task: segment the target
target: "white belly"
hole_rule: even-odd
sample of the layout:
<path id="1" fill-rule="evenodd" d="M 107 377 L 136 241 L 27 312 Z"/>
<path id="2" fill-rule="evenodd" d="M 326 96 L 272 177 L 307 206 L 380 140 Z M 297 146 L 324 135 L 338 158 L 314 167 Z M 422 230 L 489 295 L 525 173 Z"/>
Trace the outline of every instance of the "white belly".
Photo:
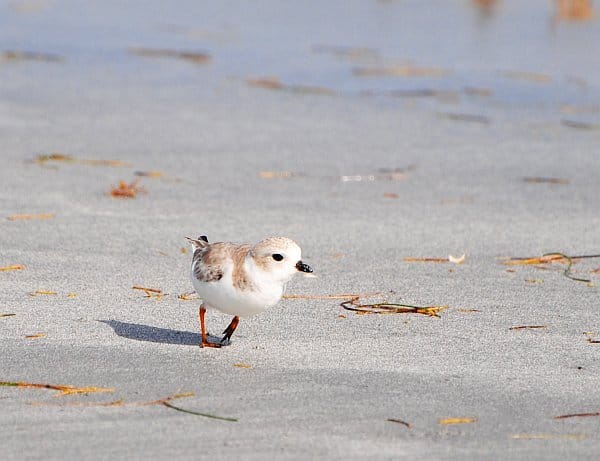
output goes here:
<path id="1" fill-rule="evenodd" d="M 199 296 L 207 306 L 228 314 L 242 317 L 255 315 L 262 312 L 268 308 L 273 306 L 280 300 L 283 290 L 281 286 L 273 284 L 261 285 L 261 290 L 249 290 L 241 291 L 233 287 L 230 271 L 226 271 L 222 278 L 218 281 L 206 282 L 199 281 L 192 275 L 192 279 L 194 287 Z"/>

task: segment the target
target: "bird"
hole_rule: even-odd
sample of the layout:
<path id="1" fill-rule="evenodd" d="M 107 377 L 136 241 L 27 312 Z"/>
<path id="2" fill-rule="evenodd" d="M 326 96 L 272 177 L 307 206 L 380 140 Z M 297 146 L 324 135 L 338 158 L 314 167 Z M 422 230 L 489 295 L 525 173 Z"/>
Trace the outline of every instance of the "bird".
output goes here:
<path id="1" fill-rule="evenodd" d="M 312 275 L 313 269 L 302 261 L 300 247 L 291 239 L 284 237 L 269 237 L 253 245 L 222 242 L 209 243 L 207 237 L 203 235 L 195 239 L 186 237 L 191 243 L 194 250 L 191 267 L 191 275 L 192 283 L 202 302 L 199 308 L 199 316 L 201 336 L 201 347 L 218 348 L 227 343 L 238 326 L 240 318 L 258 314 L 275 305 L 280 301 L 287 282 L 297 273 Z M 227 328 L 223 331 L 223 338 L 218 342 L 208 341 L 205 317 L 205 312 L 210 308 L 234 316 Z"/>

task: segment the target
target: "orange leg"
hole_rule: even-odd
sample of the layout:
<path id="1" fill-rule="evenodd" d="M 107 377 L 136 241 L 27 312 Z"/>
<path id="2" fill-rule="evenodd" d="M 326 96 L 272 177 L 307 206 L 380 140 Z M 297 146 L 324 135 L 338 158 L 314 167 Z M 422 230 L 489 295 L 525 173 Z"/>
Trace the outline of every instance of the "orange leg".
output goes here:
<path id="1" fill-rule="evenodd" d="M 233 333 L 237 327 L 239 323 L 239 317 L 235 316 L 232 320 L 228 327 L 223 331 L 224 335 L 224 336 L 221 341 L 221 344 L 225 343 L 226 341 L 230 339 Z"/>
<path id="2" fill-rule="evenodd" d="M 213 343 L 208 341 L 207 336 L 205 322 L 205 317 L 206 309 L 203 303 L 199 309 L 199 315 L 201 330 L 201 347 L 213 347 L 218 348 L 222 345 L 218 343 Z"/>

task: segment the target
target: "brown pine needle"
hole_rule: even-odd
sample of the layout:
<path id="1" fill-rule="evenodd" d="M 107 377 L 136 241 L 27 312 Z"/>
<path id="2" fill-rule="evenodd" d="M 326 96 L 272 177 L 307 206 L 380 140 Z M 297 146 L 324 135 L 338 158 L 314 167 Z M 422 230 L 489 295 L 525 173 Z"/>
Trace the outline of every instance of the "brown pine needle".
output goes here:
<path id="1" fill-rule="evenodd" d="M 402 420 L 391 418 L 389 418 L 385 421 L 397 423 L 403 425 L 409 429 L 413 428 L 411 427 L 413 426 L 409 423 Z"/>
<path id="2" fill-rule="evenodd" d="M 88 165 L 99 166 L 122 167 L 130 167 L 131 164 L 117 160 L 107 160 L 85 159 L 78 159 L 70 155 L 58 153 L 53 153 L 45 155 L 38 155 L 35 161 L 37 163 L 43 165 L 50 162 L 77 163 Z"/>
<path id="3" fill-rule="evenodd" d="M 252 365 L 245 363 L 234 363 L 233 366 L 239 368 L 243 368 L 248 369 L 252 368 Z"/>
<path id="4" fill-rule="evenodd" d="M 5 267 L 0 267 L 0 272 L 11 271 L 24 270 L 25 268 L 25 266 L 21 264 L 13 264 L 15 265 L 3 266 Z"/>
<path id="5" fill-rule="evenodd" d="M 440 419 L 438 422 L 439 424 L 444 425 L 465 424 L 472 423 L 477 421 L 477 419 L 472 417 L 463 417 L 461 418 L 450 418 Z"/>
<path id="6" fill-rule="evenodd" d="M 181 60 L 196 64 L 208 64 L 211 60 L 211 56 L 205 52 L 193 51 L 183 51 L 171 49 L 167 49 L 136 47 L 132 47 L 127 50 L 131 53 L 141 57 L 150 58 L 170 58 L 181 59 Z"/>
<path id="7" fill-rule="evenodd" d="M 509 330 L 514 330 L 533 329 L 540 329 L 547 328 L 547 326 L 545 325 L 524 325 L 520 326 L 514 326 L 509 328 Z"/>
<path id="8" fill-rule="evenodd" d="M 23 382 L 0 382 L 0 386 L 7 386 L 23 388 L 32 388 L 49 389 L 59 391 L 58 396 L 77 394 L 83 394 L 105 392 L 114 392 L 114 388 L 86 387 L 76 387 L 68 385 L 60 385 L 46 384 Z"/>
<path id="9" fill-rule="evenodd" d="M 14 313 L 0 313 L 0 318 L 15 316 L 17 315 Z"/>
<path id="10" fill-rule="evenodd" d="M 284 299 L 351 299 L 376 296 L 382 294 L 379 292 L 370 292 L 368 293 L 339 294 L 325 295 L 314 295 L 292 294 L 283 296 Z"/>
<path id="11" fill-rule="evenodd" d="M 580 417 L 595 417 L 600 416 L 600 412 L 594 412 L 590 413 L 586 413 L 570 414 L 556 416 L 552 419 L 564 419 Z"/>
<path id="12" fill-rule="evenodd" d="M 406 257 L 402 259 L 406 262 L 430 262 L 441 263 L 445 263 L 450 262 L 448 258 L 426 257 Z"/>
<path id="13" fill-rule="evenodd" d="M 47 336 L 47 334 L 41 332 L 39 333 L 28 335 L 25 336 L 26 339 L 34 339 L 43 338 Z"/>
<path id="14" fill-rule="evenodd" d="M 151 288 L 134 285 L 132 288 L 133 289 L 137 290 L 141 290 L 145 292 L 158 293 L 162 293 L 162 291 L 161 289 Z"/>
<path id="15" fill-rule="evenodd" d="M 34 297 L 40 295 L 57 295 L 57 292 L 49 290 L 36 290 L 35 292 L 29 293 L 31 294 L 29 295 Z"/>
<path id="16" fill-rule="evenodd" d="M 37 220 L 35 219 L 44 220 L 52 219 L 56 216 L 52 213 L 43 213 L 39 214 L 23 214 L 9 215 L 6 219 L 10 221 L 25 220 Z"/>

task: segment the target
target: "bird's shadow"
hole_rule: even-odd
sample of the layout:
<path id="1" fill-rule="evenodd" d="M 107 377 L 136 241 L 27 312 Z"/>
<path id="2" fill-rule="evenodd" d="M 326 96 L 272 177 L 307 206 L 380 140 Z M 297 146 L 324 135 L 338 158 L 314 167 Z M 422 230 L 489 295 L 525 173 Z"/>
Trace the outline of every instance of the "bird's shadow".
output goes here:
<path id="1" fill-rule="evenodd" d="M 132 323 L 128 323 L 115 320 L 97 320 L 111 327 L 117 335 L 125 338 L 134 340 L 177 345 L 198 346 L 201 341 L 201 335 L 197 333 L 162 328 L 146 325 Z M 219 342 L 220 338 L 213 336 L 207 338 L 212 342 Z"/>

